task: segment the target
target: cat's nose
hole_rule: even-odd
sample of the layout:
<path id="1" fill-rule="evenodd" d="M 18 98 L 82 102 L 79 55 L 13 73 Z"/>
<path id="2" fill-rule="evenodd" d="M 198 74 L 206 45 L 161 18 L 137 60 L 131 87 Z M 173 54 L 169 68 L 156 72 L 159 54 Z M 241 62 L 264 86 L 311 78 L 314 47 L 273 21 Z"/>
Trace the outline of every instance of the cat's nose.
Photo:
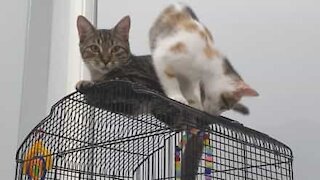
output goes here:
<path id="1" fill-rule="evenodd" d="M 108 65 L 109 61 L 108 59 L 103 59 L 103 63 L 106 67 Z"/>

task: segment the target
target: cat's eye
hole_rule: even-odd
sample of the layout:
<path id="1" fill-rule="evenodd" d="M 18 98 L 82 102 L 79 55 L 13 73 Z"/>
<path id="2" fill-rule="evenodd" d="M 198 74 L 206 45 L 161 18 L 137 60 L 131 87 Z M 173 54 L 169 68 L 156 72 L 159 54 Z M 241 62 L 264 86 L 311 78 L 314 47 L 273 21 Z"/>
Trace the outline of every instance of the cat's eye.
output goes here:
<path id="1" fill-rule="evenodd" d="M 92 52 L 97 53 L 101 50 L 100 49 L 97 45 L 92 45 L 89 47 Z"/>
<path id="2" fill-rule="evenodd" d="M 116 53 L 116 52 L 120 51 L 121 47 L 119 46 L 114 46 L 111 51 L 112 53 Z"/>

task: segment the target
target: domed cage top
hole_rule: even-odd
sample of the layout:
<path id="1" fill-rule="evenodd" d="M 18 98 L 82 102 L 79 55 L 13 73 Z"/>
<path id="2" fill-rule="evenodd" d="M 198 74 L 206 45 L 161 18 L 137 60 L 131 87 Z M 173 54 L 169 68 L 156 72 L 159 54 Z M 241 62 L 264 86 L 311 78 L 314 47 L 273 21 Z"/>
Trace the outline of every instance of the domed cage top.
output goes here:
<path id="1" fill-rule="evenodd" d="M 111 81 L 106 83 L 95 85 L 83 94 L 78 92 L 73 93 L 62 99 L 52 107 L 50 114 L 35 127 L 26 138 L 18 149 L 16 157 L 16 180 L 35 179 L 39 180 L 48 179 L 60 180 L 65 179 L 91 179 L 135 179 L 139 180 L 164 179 L 213 179 L 266 180 L 293 180 L 292 164 L 293 158 L 292 152 L 289 147 L 267 135 L 248 128 L 237 122 L 223 117 L 212 116 L 179 103 L 154 92 L 132 83 L 121 81 Z"/>

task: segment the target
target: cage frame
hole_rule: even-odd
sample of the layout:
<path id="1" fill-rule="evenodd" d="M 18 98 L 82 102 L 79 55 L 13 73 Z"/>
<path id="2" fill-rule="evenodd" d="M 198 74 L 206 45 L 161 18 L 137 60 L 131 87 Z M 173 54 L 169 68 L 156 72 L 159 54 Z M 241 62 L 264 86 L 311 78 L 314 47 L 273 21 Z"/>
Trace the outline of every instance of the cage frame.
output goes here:
<path id="1" fill-rule="evenodd" d="M 158 93 L 140 86 L 136 84 L 122 81 L 112 81 L 105 84 L 95 87 L 96 89 L 106 88 L 119 87 L 123 86 L 126 88 L 132 88 L 135 92 L 149 95 L 170 103 L 175 107 L 180 108 L 184 111 L 199 115 L 205 124 L 210 124 L 210 129 L 205 129 L 206 132 L 213 134 L 213 136 L 220 136 L 224 138 L 224 141 L 233 142 L 244 144 L 244 153 L 255 153 L 245 148 L 252 148 L 255 150 L 259 149 L 274 155 L 275 160 L 277 156 L 285 157 L 289 160 L 287 161 L 288 171 L 286 177 L 291 180 L 293 179 L 293 152 L 288 146 L 273 138 L 266 134 L 257 131 L 247 127 L 237 121 L 221 116 L 213 116 L 170 99 Z M 74 97 L 80 96 L 82 99 L 84 95 L 78 92 L 73 92 L 63 98 L 53 105 L 48 116 L 45 118 L 31 131 L 18 148 L 16 156 L 16 179 L 23 179 L 23 175 L 20 166 L 23 161 L 23 149 L 28 140 L 33 137 L 35 132 L 38 132 L 41 126 L 50 120 L 54 114 L 54 111 L 63 103 L 67 100 L 79 101 L 77 103 L 82 103 L 91 108 L 91 105 Z M 173 129 L 169 127 L 162 128 L 160 134 L 165 132 L 171 134 L 169 138 L 179 138 L 175 141 L 175 145 L 180 141 L 182 132 L 194 127 L 201 129 L 201 125 L 197 124 L 193 121 L 183 121 L 184 128 Z M 245 172 L 244 177 L 239 177 L 239 179 L 251 179 L 246 174 L 247 165 L 246 162 L 244 170 Z M 255 176 L 268 179 L 278 179 L 261 174 Z M 276 168 L 284 162 L 280 162 L 280 164 L 270 164 Z M 222 176 L 219 178 L 216 177 L 212 179 L 228 179 Z M 111 176 L 106 176 L 105 179 L 114 178 Z M 236 141 L 235 139 L 230 140 L 230 137 L 236 137 Z M 175 179 L 178 177 L 174 176 L 169 178 Z M 134 179 L 134 177 L 127 177 L 127 179 Z M 133 170 L 137 172 L 137 168 Z M 155 152 L 159 150 L 158 149 L 153 151 Z M 230 176 L 231 177 L 237 177 L 235 176 Z M 120 179 L 120 177 L 115 177 Z"/>

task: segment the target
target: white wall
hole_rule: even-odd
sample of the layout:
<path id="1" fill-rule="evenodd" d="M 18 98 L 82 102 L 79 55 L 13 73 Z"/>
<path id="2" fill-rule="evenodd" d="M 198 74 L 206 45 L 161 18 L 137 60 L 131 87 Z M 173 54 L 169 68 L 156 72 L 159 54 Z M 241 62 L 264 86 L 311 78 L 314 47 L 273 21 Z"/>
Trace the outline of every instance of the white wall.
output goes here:
<path id="1" fill-rule="evenodd" d="M 27 39 L 26 44 L 25 60 L 23 74 L 23 84 L 21 102 L 21 119 L 19 125 L 19 145 L 33 127 L 35 127 L 38 122 L 46 116 L 47 110 L 48 87 L 49 57 L 50 53 L 52 21 L 52 8 L 53 2 L 50 0 L 31 0 L 29 8 Z"/>
<path id="2" fill-rule="evenodd" d="M 82 79 L 86 78 L 85 70 L 81 58 L 78 44 L 79 42 L 77 29 L 76 24 L 77 17 L 81 14 L 89 18 L 87 19 L 94 20 L 95 18 L 95 0 L 73 0 L 69 1 L 61 0 L 55 0 L 53 4 L 52 27 L 51 39 L 50 56 L 50 64 L 48 84 L 48 100 L 47 107 L 49 110 L 51 106 L 63 97 L 72 92 L 75 91 L 75 86 L 76 82 Z"/>
<path id="3" fill-rule="evenodd" d="M 90 19 L 94 19 L 95 1 L 89 0 L 74 0 L 70 1 L 60 0 L 30 0 L 28 24 L 25 59 L 23 77 L 23 84 L 21 106 L 21 118 L 19 128 L 19 145 L 33 128 L 43 119 L 48 115 L 52 105 L 69 93 L 75 91 L 74 87 L 77 81 L 85 77 L 84 70 L 78 47 L 78 36 L 76 28 L 76 19 L 79 14 L 85 14 Z"/>
<path id="4" fill-rule="evenodd" d="M 78 49 L 78 40 L 76 28 L 76 19 L 79 14 L 84 14 L 93 20 L 95 13 L 94 0 L 73 0 L 69 1 L 61 0 L 12 0 L 3 2 L 0 8 L 0 32 L 1 36 L 0 41 L 1 56 L 0 65 L 0 84 L 1 92 L 0 97 L 1 101 L 0 112 L 1 116 L 0 125 L 0 141 L 1 145 L 0 156 L 0 179 L 14 179 L 15 171 L 15 154 L 22 141 L 35 125 L 48 115 L 50 108 L 55 102 L 74 90 L 75 83 L 81 78 L 85 77 Z"/>
<path id="5" fill-rule="evenodd" d="M 3 2 L 0 7 L 0 32 L 1 36 L 0 41 L 1 58 L 0 63 L 0 101 L 1 99 L 0 108 L 0 141 L 1 145 L 0 152 L 0 179 L 13 179 L 15 171 L 15 155 L 18 137 L 18 129 L 20 110 L 20 105 L 22 85 L 23 64 L 25 48 L 27 13 L 27 0 L 11 0 Z"/>
<path id="6" fill-rule="evenodd" d="M 294 155 L 295 179 L 302 180 L 312 180 L 319 179 L 320 155 L 319 151 L 320 147 L 320 117 L 318 112 L 320 97 L 320 57 L 318 53 L 320 49 L 320 1 L 316 0 L 277 0 L 262 1 L 244 0 L 240 1 L 236 0 L 218 1 L 206 0 L 198 1 L 194 0 L 184 1 L 191 5 L 201 20 L 213 32 L 217 47 L 228 56 L 236 68 L 246 81 L 258 90 L 261 95 L 259 98 L 245 99 L 244 103 L 251 107 L 251 115 L 246 117 L 232 113 L 224 114 L 227 116 L 240 121 L 247 126 L 266 133 L 287 144 L 293 149 Z M 100 0 L 98 4 L 98 28 L 112 28 L 122 17 L 128 14 L 132 17 L 132 25 L 130 37 L 131 41 L 131 47 L 136 54 L 144 54 L 149 53 L 148 40 L 148 30 L 157 15 L 170 1 L 157 1 L 141 0 L 137 1 L 127 0 L 118 0 L 111 3 Z"/>

